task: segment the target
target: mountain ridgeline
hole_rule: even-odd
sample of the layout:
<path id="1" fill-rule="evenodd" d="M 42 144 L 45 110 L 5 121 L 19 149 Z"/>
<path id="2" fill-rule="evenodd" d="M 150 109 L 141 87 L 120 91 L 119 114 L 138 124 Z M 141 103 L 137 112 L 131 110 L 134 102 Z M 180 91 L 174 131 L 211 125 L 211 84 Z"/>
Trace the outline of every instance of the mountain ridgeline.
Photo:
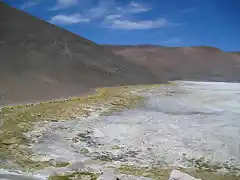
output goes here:
<path id="1" fill-rule="evenodd" d="M 212 47 L 205 46 L 185 47 L 168 47 L 148 45 L 130 46 L 121 46 L 105 45 L 105 47 L 113 51 L 115 54 L 123 56 L 130 61 L 143 66 L 159 77 L 164 77 L 169 80 L 183 80 L 206 81 L 221 81 L 240 82 L 240 56 L 239 52 L 234 52 L 230 53 L 224 52 L 219 49 Z"/>

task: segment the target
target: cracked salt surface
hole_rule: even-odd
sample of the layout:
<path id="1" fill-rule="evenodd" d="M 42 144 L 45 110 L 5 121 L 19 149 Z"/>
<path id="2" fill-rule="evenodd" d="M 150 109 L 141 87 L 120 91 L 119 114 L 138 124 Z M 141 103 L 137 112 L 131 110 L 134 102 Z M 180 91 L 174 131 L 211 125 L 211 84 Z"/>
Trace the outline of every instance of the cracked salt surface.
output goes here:
<path id="1" fill-rule="evenodd" d="M 37 173 L 48 175 L 54 172 L 72 171 L 76 168 L 90 168 L 91 171 L 100 172 L 108 165 L 118 166 L 125 163 L 139 166 L 158 165 L 166 166 L 170 165 L 177 166 L 192 166 L 190 159 L 194 158 L 197 159 L 203 157 L 211 163 L 227 164 L 236 167 L 240 167 L 240 90 L 240 84 L 234 83 L 190 82 L 178 81 L 175 86 L 163 86 L 147 91 L 139 91 L 140 94 L 146 97 L 145 103 L 140 107 L 135 110 L 130 110 L 108 116 L 100 116 L 96 115 L 86 118 L 73 121 L 57 122 L 52 122 L 37 129 L 38 133 L 34 132 L 29 133 L 32 135 L 45 134 L 42 136 L 37 136 L 33 148 L 37 155 L 42 155 L 42 158 L 47 158 L 62 162 L 72 162 L 70 167 L 50 169 L 48 168 Z M 106 165 L 96 160 L 108 161 Z"/>

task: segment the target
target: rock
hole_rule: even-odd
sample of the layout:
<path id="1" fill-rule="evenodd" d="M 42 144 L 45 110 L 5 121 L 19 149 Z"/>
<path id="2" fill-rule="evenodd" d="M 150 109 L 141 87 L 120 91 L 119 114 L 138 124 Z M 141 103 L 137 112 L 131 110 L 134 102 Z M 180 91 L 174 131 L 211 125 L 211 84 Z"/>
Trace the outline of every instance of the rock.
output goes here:
<path id="1" fill-rule="evenodd" d="M 197 179 L 185 173 L 181 172 L 177 170 L 173 170 L 170 175 L 169 179 L 167 180 L 200 180 L 202 179 Z"/>
<path id="2" fill-rule="evenodd" d="M 97 138 L 101 138 L 104 137 L 104 133 L 99 129 L 94 129 L 93 136 Z"/>
<path id="3" fill-rule="evenodd" d="M 39 117 L 43 116 L 41 114 L 37 114 L 38 118 Z"/>
<path id="4" fill-rule="evenodd" d="M 55 119 L 51 119 L 51 122 L 57 122 L 59 121 Z"/>
<path id="5" fill-rule="evenodd" d="M 134 175 L 129 175 L 121 174 L 123 175 L 119 175 L 118 178 L 120 180 L 153 180 L 150 178 L 142 177 L 132 176 Z"/>
<path id="6" fill-rule="evenodd" d="M 30 159 L 33 161 L 38 162 L 40 161 L 41 162 L 47 162 L 51 160 L 51 158 L 47 156 L 38 155 L 34 155 L 36 156 L 32 156 Z"/>
<path id="7" fill-rule="evenodd" d="M 114 180 L 118 177 L 116 177 L 116 173 L 115 170 L 110 168 L 111 169 L 105 169 L 102 175 L 101 175 L 96 179 L 99 180 Z"/>

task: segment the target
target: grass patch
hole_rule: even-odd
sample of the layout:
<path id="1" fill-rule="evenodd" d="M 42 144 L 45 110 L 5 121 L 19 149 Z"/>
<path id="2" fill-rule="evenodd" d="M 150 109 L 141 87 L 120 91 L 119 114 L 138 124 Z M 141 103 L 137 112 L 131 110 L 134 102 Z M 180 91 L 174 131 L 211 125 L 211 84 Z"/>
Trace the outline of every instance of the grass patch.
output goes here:
<path id="1" fill-rule="evenodd" d="M 111 148 L 114 150 L 118 150 L 122 148 L 120 147 L 116 145 Z"/>
<path id="2" fill-rule="evenodd" d="M 148 168 L 129 166 L 122 166 L 117 170 L 121 173 L 129 175 L 141 176 L 151 178 L 154 180 L 165 180 L 169 178 L 170 174 L 173 169 L 169 168 Z M 230 173 L 232 172 L 221 174 L 222 173 L 208 171 L 207 169 L 203 170 L 204 169 L 188 169 L 180 168 L 179 170 L 183 172 L 187 173 L 196 178 L 204 180 L 239 180 L 240 178 L 240 176 L 239 176 L 234 173 Z"/>
<path id="3" fill-rule="evenodd" d="M 55 167 L 65 167 L 70 165 L 70 163 L 68 162 L 59 162 L 55 164 Z"/>
<path id="4" fill-rule="evenodd" d="M 168 179 L 172 170 L 170 169 L 152 168 L 146 168 L 130 166 L 121 166 L 118 170 L 120 173 L 129 175 L 140 176 L 151 178 L 154 180 L 164 180 Z"/>
<path id="5" fill-rule="evenodd" d="M 192 166 L 196 168 L 196 169 L 212 171 L 213 172 L 215 172 L 221 169 L 227 169 L 229 171 L 233 171 L 231 172 L 238 171 L 240 172 L 240 168 L 232 166 L 232 165 L 225 163 L 218 163 L 214 162 L 216 163 L 211 162 L 203 157 L 202 157 L 198 159 L 194 158 L 188 159 L 187 160 L 191 165 Z"/>
<path id="6" fill-rule="evenodd" d="M 99 174 L 96 174 L 88 172 L 77 172 L 67 175 L 61 175 L 51 176 L 47 179 L 50 180 L 66 180 L 79 179 L 83 179 L 96 180 L 98 178 Z"/>
<path id="7" fill-rule="evenodd" d="M 89 150 L 85 148 L 83 148 L 79 151 L 84 154 L 89 153 Z"/>

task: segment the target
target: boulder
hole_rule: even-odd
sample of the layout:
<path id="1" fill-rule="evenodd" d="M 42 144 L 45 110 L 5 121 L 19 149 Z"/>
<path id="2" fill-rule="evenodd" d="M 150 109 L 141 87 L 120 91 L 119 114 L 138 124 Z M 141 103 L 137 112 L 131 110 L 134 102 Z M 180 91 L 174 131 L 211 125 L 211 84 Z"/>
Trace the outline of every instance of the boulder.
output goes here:
<path id="1" fill-rule="evenodd" d="M 169 179 L 167 180 L 200 180 L 202 179 L 197 179 L 185 173 L 181 172 L 177 170 L 173 170 L 170 175 Z"/>

